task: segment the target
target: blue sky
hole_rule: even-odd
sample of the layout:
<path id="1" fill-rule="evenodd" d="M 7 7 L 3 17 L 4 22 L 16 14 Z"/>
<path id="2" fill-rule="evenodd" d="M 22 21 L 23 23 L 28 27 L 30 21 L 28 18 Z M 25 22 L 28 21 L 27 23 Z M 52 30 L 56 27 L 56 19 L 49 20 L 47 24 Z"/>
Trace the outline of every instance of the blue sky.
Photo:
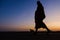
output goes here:
<path id="1" fill-rule="evenodd" d="M 25 25 L 27 28 L 27 29 L 32 27 L 31 26 L 35 27 L 34 26 L 34 15 L 37 5 L 36 4 L 36 0 L 0 0 L 0 28 L 7 28 L 8 27 L 15 28 L 15 27 L 18 28 L 23 27 L 23 29 Z M 43 4 L 45 12 L 46 17 L 44 21 L 48 27 L 49 28 L 51 29 L 52 26 L 56 26 L 60 26 L 59 23 L 60 25 L 60 20 L 59 22 L 60 18 L 59 20 L 60 16 L 60 0 L 41 0 L 42 5 Z M 58 29 L 60 27 L 56 28 Z M 6 27 L 4 26 L 8 26 Z M 2 26 L 3 26 L 4 27 L 2 27 Z M 29 26 L 30 27 L 28 27 L 28 26 Z"/>

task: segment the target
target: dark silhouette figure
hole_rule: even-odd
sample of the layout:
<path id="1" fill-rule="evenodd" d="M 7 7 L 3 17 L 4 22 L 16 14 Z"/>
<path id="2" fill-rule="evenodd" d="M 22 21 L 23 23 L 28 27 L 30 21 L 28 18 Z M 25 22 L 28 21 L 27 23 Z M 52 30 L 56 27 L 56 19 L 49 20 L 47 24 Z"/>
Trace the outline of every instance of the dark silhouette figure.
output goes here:
<path id="1" fill-rule="evenodd" d="M 35 12 L 35 28 L 37 33 L 38 29 L 42 27 L 42 28 L 46 28 L 48 32 L 49 30 L 43 21 L 45 18 L 46 17 L 44 12 L 44 8 L 40 1 L 37 1 L 37 10 Z"/>

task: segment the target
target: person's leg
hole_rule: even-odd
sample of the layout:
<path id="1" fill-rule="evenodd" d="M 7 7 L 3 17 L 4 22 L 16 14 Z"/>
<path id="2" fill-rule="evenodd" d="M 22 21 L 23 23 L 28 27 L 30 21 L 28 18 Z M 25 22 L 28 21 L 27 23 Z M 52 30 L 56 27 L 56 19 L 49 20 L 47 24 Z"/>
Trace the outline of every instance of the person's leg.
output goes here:
<path id="1" fill-rule="evenodd" d="M 38 29 L 37 27 L 35 32 L 39 31 L 38 30 Z"/>
<path id="2" fill-rule="evenodd" d="M 35 32 L 39 31 L 38 30 L 38 25 L 39 27 L 38 23 L 39 25 L 38 20 L 35 24 Z"/>
<path id="3" fill-rule="evenodd" d="M 43 23 L 43 27 L 47 29 L 48 33 L 50 31 L 45 24 L 46 23 Z"/>
<path id="4" fill-rule="evenodd" d="M 47 31 L 49 32 L 50 31 L 46 26 Z"/>

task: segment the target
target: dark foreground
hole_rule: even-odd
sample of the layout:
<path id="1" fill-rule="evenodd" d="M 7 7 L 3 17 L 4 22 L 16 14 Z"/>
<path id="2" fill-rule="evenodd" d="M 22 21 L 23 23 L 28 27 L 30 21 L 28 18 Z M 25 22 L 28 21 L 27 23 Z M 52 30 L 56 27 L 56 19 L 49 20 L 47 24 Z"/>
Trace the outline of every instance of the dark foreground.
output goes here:
<path id="1" fill-rule="evenodd" d="M 8 39 L 13 40 L 19 40 L 17 39 L 22 40 L 60 40 L 60 32 L 48 32 L 50 33 L 44 32 L 39 32 L 36 34 L 33 33 L 35 32 L 0 32 L 0 40 L 4 40 L 6 39 L 10 40 Z"/>

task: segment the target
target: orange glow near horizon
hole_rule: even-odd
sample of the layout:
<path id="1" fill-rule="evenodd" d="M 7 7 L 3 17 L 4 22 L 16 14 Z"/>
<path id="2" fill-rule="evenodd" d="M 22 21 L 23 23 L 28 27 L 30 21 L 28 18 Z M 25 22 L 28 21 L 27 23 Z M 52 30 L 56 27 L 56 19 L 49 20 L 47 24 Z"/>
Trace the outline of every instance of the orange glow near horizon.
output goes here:
<path id="1" fill-rule="evenodd" d="M 33 26 L 24 26 L 18 29 L 21 30 L 22 28 L 22 31 L 30 31 L 30 29 L 35 30 L 34 26 L 35 28 L 34 24 Z M 60 26 L 46 26 L 52 31 L 60 31 Z M 38 31 L 46 31 L 46 29 L 44 28 L 39 28 Z"/>

